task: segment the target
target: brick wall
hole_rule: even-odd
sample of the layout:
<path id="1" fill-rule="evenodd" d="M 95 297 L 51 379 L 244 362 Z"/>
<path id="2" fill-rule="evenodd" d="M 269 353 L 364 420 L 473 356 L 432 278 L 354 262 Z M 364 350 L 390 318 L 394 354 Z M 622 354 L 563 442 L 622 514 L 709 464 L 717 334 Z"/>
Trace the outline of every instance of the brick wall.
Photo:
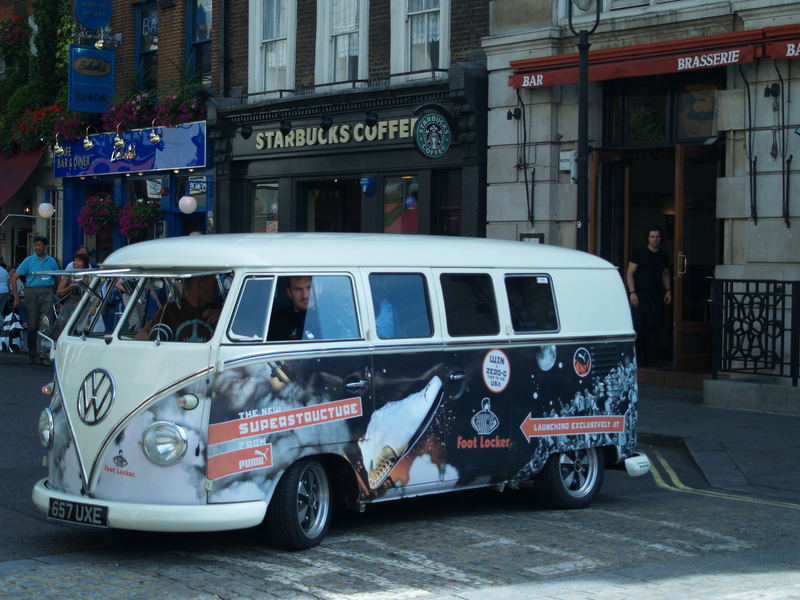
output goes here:
<path id="1" fill-rule="evenodd" d="M 369 43 L 368 47 L 369 57 L 369 78 L 387 76 L 390 71 L 390 58 L 391 54 L 390 47 L 391 34 L 390 13 L 391 0 L 371 0 L 370 5 L 369 30 Z"/>
<path id="2" fill-rule="evenodd" d="M 4 21 L 12 17 L 17 16 L 27 17 L 31 14 L 32 9 L 30 0 L 2 0 L 0 3 L 0 21 Z"/>
<path id="3" fill-rule="evenodd" d="M 317 12 L 317 0 L 297 0 L 297 14 L 296 55 L 295 88 L 300 89 L 306 86 L 314 86 L 316 42 Z"/>
<path id="4" fill-rule="evenodd" d="M 451 26 L 450 33 L 451 63 L 465 60 L 470 52 L 481 48 L 481 38 L 489 34 L 489 0 L 451 0 Z"/>

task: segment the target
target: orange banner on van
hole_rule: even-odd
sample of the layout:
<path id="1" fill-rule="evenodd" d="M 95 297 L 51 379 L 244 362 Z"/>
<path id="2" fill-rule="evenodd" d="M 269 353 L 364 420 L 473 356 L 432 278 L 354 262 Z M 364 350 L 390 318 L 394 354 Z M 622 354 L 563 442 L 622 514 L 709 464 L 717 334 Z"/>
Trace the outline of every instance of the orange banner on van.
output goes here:
<path id="1" fill-rule="evenodd" d="M 265 414 L 209 425 L 208 441 L 209 445 L 221 443 L 256 435 L 263 435 L 283 431 L 333 422 L 362 416 L 362 405 L 360 396 L 296 409 Z"/>
<path id="2" fill-rule="evenodd" d="M 225 476 L 252 470 L 270 467 L 273 463 L 271 443 L 258 446 L 255 446 L 209 457 L 207 465 L 207 476 L 209 480 L 218 479 Z"/>
<path id="3" fill-rule="evenodd" d="M 520 426 L 528 441 L 533 437 L 603 433 L 621 433 L 624 429 L 624 416 L 601 415 L 578 417 L 548 418 L 540 418 L 532 419 L 530 412 Z"/>

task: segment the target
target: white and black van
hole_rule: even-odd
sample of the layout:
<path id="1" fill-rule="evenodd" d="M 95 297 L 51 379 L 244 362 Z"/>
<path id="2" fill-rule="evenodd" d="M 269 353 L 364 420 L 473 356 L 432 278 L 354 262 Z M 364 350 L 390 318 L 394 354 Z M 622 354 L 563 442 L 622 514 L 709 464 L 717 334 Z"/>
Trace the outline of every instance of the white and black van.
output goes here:
<path id="1" fill-rule="evenodd" d="M 34 503 L 52 519 L 100 526 L 153 531 L 209 531 L 250 527 L 265 522 L 276 545 L 299 550 L 318 544 L 327 531 L 334 500 L 357 505 L 425 494 L 534 480 L 537 492 L 555 507 L 577 508 L 588 505 L 601 487 L 605 468 L 622 467 L 634 476 L 648 472 L 648 458 L 636 452 L 637 388 L 634 334 L 624 286 L 614 266 L 596 257 L 563 248 L 495 240 L 399 235 L 298 233 L 195 236 L 138 243 L 114 252 L 100 269 L 76 273 L 87 277 L 83 299 L 53 349 L 56 369 L 51 402 L 39 419 L 40 440 L 47 449 L 48 474 L 33 489 Z M 113 305 L 114 290 L 122 290 L 125 304 Z"/>

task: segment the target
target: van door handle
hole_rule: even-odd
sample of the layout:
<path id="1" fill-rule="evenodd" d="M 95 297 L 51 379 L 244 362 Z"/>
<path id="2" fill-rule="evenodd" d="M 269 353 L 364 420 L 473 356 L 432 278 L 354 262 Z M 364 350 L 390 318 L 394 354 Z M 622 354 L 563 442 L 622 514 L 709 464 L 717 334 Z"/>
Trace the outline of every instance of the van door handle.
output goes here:
<path id="1" fill-rule="evenodd" d="M 450 373 L 448 377 L 449 381 L 453 382 L 457 382 L 462 381 L 466 378 L 466 374 L 464 372 L 459 371 Z"/>
<path id="2" fill-rule="evenodd" d="M 359 380 L 351 382 L 345 384 L 344 387 L 349 390 L 358 390 L 362 388 L 367 385 L 367 380 Z"/>

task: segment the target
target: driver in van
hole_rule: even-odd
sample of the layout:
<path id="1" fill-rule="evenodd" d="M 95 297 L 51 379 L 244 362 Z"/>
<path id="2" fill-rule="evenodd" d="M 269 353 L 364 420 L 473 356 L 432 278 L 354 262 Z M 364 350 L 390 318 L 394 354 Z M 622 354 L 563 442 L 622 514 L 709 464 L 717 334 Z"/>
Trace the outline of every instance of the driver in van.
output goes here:
<path id="1" fill-rule="evenodd" d="M 305 339 L 313 339 L 313 334 L 309 333 L 306 321 L 308 308 L 314 305 L 311 276 L 289 276 L 286 291 L 291 301 L 291 305 L 276 309 L 273 312 L 268 337 L 268 341 L 285 341 Z"/>
<path id="2" fill-rule="evenodd" d="M 217 277 L 210 275 L 191 278 L 186 281 L 186 292 L 180 303 L 173 301 L 169 302 L 155 314 L 151 321 L 142 328 L 136 335 L 137 340 L 157 339 L 170 341 L 193 342 L 204 342 L 211 339 L 221 312 L 221 305 L 218 295 Z"/>

